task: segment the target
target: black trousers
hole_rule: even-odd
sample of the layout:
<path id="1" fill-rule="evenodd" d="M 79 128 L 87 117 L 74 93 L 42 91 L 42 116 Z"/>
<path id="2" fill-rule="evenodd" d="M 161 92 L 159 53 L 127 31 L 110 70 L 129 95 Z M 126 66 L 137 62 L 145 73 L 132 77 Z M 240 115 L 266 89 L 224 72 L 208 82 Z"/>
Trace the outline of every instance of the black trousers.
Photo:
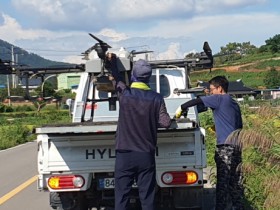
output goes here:
<path id="1" fill-rule="evenodd" d="M 241 166 L 242 160 L 241 151 L 239 147 L 232 145 L 218 145 L 215 152 L 215 160 L 217 168 L 217 173 L 216 196 L 216 210 L 224 210 L 228 204 L 230 199 L 235 210 L 243 210 L 244 208 L 243 204 L 244 190 L 242 184 L 242 179 Z"/>
<path id="2" fill-rule="evenodd" d="M 139 192 L 139 197 L 141 202 L 142 210 L 155 210 L 155 186 L 156 182 L 155 175 L 155 155 L 152 153 L 129 151 L 122 152 L 118 151 L 116 152 L 115 175 L 115 210 L 128 210 L 129 206 L 129 198 L 131 189 L 135 179 L 137 184 Z"/>

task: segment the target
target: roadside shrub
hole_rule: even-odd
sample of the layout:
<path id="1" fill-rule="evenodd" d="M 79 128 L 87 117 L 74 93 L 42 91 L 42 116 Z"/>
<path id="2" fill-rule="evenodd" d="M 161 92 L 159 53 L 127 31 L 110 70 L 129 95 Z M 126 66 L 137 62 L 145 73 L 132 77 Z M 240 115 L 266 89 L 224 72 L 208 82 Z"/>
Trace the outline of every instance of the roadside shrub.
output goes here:
<path id="1" fill-rule="evenodd" d="M 45 102 L 43 98 L 38 98 L 37 100 L 33 101 L 33 104 L 37 111 L 38 114 L 41 110 L 41 109 L 45 107 L 47 103 Z"/>
<path id="2" fill-rule="evenodd" d="M 280 205 L 279 195 L 280 193 L 279 189 L 280 185 L 280 134 L 279 130 L 280 124 L 280 111 L 267 105 L 256 109 L 249 109 L 247 105 L 241 107 L 243 122 L 243 128 L 239 135 L 240 143 L 243 147 L 242 159 L 243 159 L 242 169 L 244 178 L 245 196 L 245 201 L 246 209 L 267 210 L 265 209 L 274 210 L 278 210 Z M 211 111 L 200 113 L 201 126 L 206 129 L 207 164 L 210 166 L 215 166 L 214 157 L 216 141 L 214 130 L 212 128 L 214 124 Z"/>
<path id="3" fill-rule="evenodd" d="M 34 107 L 26 105 L 21 105 L 23 106 L 15 106 L 14 109 L 15 112 L 26 112 L 35 111 Z"/>
<path id="4" fill-rule="evenodd" d="M 0 113 L 1 113 L 5 112 L 6 108 L 6 107 L 7 106 L 2 103 L 0 103 Z"/>
<path id="5" fill-rule="evenodd" d="M 215 154 L 216 142 L 215 129 L 212 111 L 209 109 L 208 111 L 200 113 L 199 115 L 200 119 L 200 124 L 206 131 L 206 139 L 205 139 L 207 159 L 207 165 L 210 166 L 215 166 L 214 155 Z"/>
<path id="6" fill-rule="evenodd" d="M 0 129 L 0 137 L 1 135 L 0 142 L 0 150 L 9 148 L 23 143 L 27 142 L 27 137 L 29 133 L 29 129 L 24 126 L 18 123 L 16 123 L 12 125 L 1 126 Z"/>
<path id="7" fill-rule="evenodd" d="M 5 112 L 13 112 L 14 110 L 12 106 L 6 106 Z"/>
<path id="8" fill-rule="evenodd" d="M 69 124 L 71 121 L 71 116 L 70 118 L 68 110 L 55 110 L 51 111 L 45 111 L 41 113 L 40 114 L 40 120 L 42 124 L 59 124 L 68 122 Z"/>
<path id="9" fill-rule="evenodd" d="M 63 124 L 71 122 L 71 118 L 67 110 L 52 110 L 50 111 L 41 111 L 39 114 L 35 111 L 26 112 L 22 112 L 2 113 L 0 117 L 0 150 L 5 149 L 30 141 L 35 140 L 36 136 L 32 132 L 34 128 L 39 127 L 46 124 Z"/>
<path id="10" fill-rule="evenodd" d="M 279 209 L 280 203 L 279 197 L 280 175 L 280 134 L 277 122 L 280 116 L 280 111 L 267 106 L 263 106 L 254 110 L 246 110 L 244 114 L 244 129 L 241 131 L 240 136 L 241 142 L 243 146 L 243 170 L 246 199 L 253 209 L 268 209 L 273 210 Z"/>

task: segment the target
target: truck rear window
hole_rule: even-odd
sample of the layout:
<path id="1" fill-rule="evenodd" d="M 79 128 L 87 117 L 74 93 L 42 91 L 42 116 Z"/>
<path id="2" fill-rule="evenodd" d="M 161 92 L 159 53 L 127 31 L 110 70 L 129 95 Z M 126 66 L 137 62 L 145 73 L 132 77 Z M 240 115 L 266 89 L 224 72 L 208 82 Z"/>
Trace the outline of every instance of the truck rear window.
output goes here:
<path id="1" fill-rule="evenodd" d="M 170 88 L 168 80 L 166 76 L 164 75 L 160 75 L 160 94 L 164 97 L 168 97 L 170 94 Z M 152 90 L 156 91 L 156 75 L 152 75 L 150 80 L 149 85 L 150 86 Z M 108 98 L 108 92 L 100 91 L 98 93 L 100 99 Z"/>
<path id="2" fill-rule="evenodd" d="M 168 80 L 166 76 L 164 75 L 160 75 L 160 80 L 159 78 L 160 86 L 160 94 L 164 97 L 168 97 L 170 94 L 170 88 Z M 149 84 L 152 90 L 156 91 L 156 75 L 152 75 L 150 80 Z"/>
<path id="3" fill-rule="evenodd" d="M 109 97 L 108 94 L 108 92 L 103 91 L 99 91 L 98 94 L 99 99 L 104 99 Z"/>

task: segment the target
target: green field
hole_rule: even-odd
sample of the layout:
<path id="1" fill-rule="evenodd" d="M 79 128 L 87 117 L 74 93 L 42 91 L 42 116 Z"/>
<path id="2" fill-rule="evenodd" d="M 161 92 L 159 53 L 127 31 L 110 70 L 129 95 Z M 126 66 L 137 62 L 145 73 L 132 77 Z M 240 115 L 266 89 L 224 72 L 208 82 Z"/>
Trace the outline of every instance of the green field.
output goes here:
<path id="1" fill-rule="evenodd" d="M 191 72 L 190 79 L 191 77 L 191 83 L 192 87 L 196 86 L 198 81 L 209 81 L 213 76 L 223 75 L 227 77 L 231 81 L 235 81 L 241 79 L 247 87 L 256 88 L 256 89 L 265 87 L 264 80 L 267 73 L 271 68 L 275 68 L 276 70 L 280 71 L 280 59 L 279 54 L 268 54 L 260 55 L 253 55 L 247 56 L 243 58 L 232 63 L 216 65 L 214 59 L 214 68 L 210 73 L 210 70 L 196 71 Z M 227 71 L 226 69 L 230 67 L 234 67 L 235 66 L 241 66 L 235 71 Z M 279 81 L 280 84 L 280 78 Z"/>
<path id="2" fill-rule="evenodd" d="M 235 81 L 239 79 L 242 79 L 243 83 L 248 87 L 254 88 L 263 87 L 264 85 L 263 80 L 265 76 L 266 72 L 267 71 L 251 72 L 245 72 L 247 71 L 239 72 L 228 72 L 222 69 L 222 68 L 212 71 L 213 72 L 208 71 L 194 72 L 191 73 L 191 77 L 192 87 L 196 86 L 197 81 L 209 81 L 212 77 L 220 75 L 223 75 L 227 77 L 229 81 Z"/>

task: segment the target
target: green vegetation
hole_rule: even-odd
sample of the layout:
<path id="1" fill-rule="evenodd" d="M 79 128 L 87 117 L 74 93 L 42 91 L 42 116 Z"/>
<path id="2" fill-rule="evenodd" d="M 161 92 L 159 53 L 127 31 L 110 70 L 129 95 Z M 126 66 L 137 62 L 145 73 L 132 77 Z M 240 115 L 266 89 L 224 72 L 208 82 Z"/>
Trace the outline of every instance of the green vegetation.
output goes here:
<path id="1" fill-rule="evenodd" d="M 277 60 L 273 59 L 269 59 L 267 60 L 261 61 L 256 64 L 255 67 L 255 68 L 261 70 L 259 69 L 264 69 L 266 70 L 270 68 L 273 68 L 278 66 L 279 68 L 280 64 L 280 59 Z M 280 58 L 280 55 L 279 56 Z M 241 69 L 242 71 L 242 68 Z"/>
<path id="2" fill-rule="evenodd" d="M 274 37 L 270 38 L 264 42 L 266 42 L 266 45 L 262 46 L 261 49 L 262 51 L 275 53 L 279 53 L 280 51 L 280 44 L 279 46 L 280 40 L 280 34 L 275 35 Z"/>
<path id="3" fill-rule="evenodd" d="M 238 43 L 234 42 L 221 47 L 221 51 L 214 56 L 214 64 L 215 70 L 210 71 L 196 72 L 191 72 L 191 81 L 194 87 L 198 80 L 207 81 L 212 77 L 218 75 L 226 75 L 231 82 L 237 79 L 241 79 L 246 86 L 254 88 L 262 87 L 263 88 L 276 88 L 280 86 L 280 78 L 279 74 L 280 66 L 280 34 L 278 34 L 273 37 L 266 40 L 264 45 L 259 48 L 256 47 L 249 42 Z M 236 67 L 234 71 L 228 71 L 226 67 L 230 67 L 234 66 Z"/>
<path id="4" fill-rule="evenodd" d="M 37 111 L 33 111 L 35 108 L 32 106 L 22 106 L 21 108 L 17 107 L 17 110 L 26 110 L 24 111 L 13 112 L 5 113 L 0 113 L 0 150 L 6 149 L 29 141 L 35 140 L 37 138 L 33 132 L 34 128 L 38 127 L 42 125 L 49 124 L 70 123 L 71 121 L 68 110 L 58 110 L 55 106 L 51 105 L 47 105 L 39 114 Z"/>
<path id="5" fill-rule="evenodd" d="M 250 205 L 251 209 L 263 210 L 267 209 L 274 210 L 279 209 L 280 203 L 279 199 L 280 195 L 279 186 L 280 188 L 280 145 L 280 113 L 279 109 L 274 108 L 267 106 L 263 106 L 257 109 L 250 109 L 246 106 L 242 106 L 242 111 L 244 124 L 244 128 L 240 135 L 241 135 L 241 142 L 243 146 L 243 169 L 245 192 L 247 207 L 248 210 Z M 208 165 L 215 166 L 214 160 L 215 142 L 215 134 L 213 129 L 214 125 L 211 111 L 201 113 L 201 122 L 203 127 L 206 128 L 207 134 L 206 138 L 207 150 Z"/>
<path id="6" fill-rule="evenodd" d="M 280 85 L 280 72 L 276 71 L 275 67 L 271 68 L 271 70 L 267 72 L 264 79 L 264 84 L 267 86 L 265 87 L 272 88 L 278 88 Z"/>
<path id="7" fill-rule="evenodd" d="M 274 57 L 279 57 L 280 51 L 280 34 L 278 34 L 273 37 L 266 40 L 265 41 L 266 44 L 258 48 L 253 45 L 249 42 L 237 43 L 235 42 L 231 43 L 231 42 L 226 45 L 221 47 L 221 51 L 214 55 L 215 61 L 216 66 L 223 65 L 232 65 L 236 64 L 249 63 L 257 61 L 266 59 L 270 59 Z"/>
<path id="8" fill-rule="evenodd" d="M 240 43 L 229 43 L 225 46 L 221 46 L 221 50 L 218 54 L 214 55 L 214 70 L 197 71 L 191 72 L 191 83 L 193 87 L 197 86 L 197 81 L 209 81 L 213 77 L 219 75 L 225 75 L 230 81 L 234 81 L 238 79 L 242 79 L 243 83 L 248 87 L 255 88 L 276 88 L 280 86 L 280 77 L 279 73 L 280 67 L 280 49 L 276 46 L 280 46 L 280 35 L 277 35 L 272 38 L 266 40 L 266 45 L 257 48 L 248 42 Z M 235 67 L 235 70 L 226 70 L 230 67 L 233 68 Z"/>
<path id="9" fill-rule="evenodd" d="M 222 75 L 226 76 L 229 80 L 230 81 L 235 81 L 239 79 L 242 79 L 243 83 L 248 87 L 254 88 L 263 87 L 264 85 L 264 80 L 266 73 L 265 71 L 255 72 L 245 72 L 245 71 L 241 73 L 238 71 L 234 71 L 232 72 L 224 70 L 221 67 L 221 69 L 210 72 L 211 71 L 205 71 L 195 72 L 191 73 L 191 82 L 193 87 L 195 87 L 196 86 L 198 81 L 208 81 L 213 77 L 215 76 Z"/>
<path id="10" fill-rule="evenodd" d="M 242 136 L 244 151 L 243 159 L 244 159 L 243 169 L 245 176 L 245 183 L 247 200 L 257 209 L 279 209 L 280 203 L 279 197 L 280 177 L 280 135 L 279 131 L 280 125 L 280 114 L 279 109 L 273 109 L 270 107 L 265 106 L 252 111 L 250 110 L 244 110 L 244 125 L 245 127 Z"/>

